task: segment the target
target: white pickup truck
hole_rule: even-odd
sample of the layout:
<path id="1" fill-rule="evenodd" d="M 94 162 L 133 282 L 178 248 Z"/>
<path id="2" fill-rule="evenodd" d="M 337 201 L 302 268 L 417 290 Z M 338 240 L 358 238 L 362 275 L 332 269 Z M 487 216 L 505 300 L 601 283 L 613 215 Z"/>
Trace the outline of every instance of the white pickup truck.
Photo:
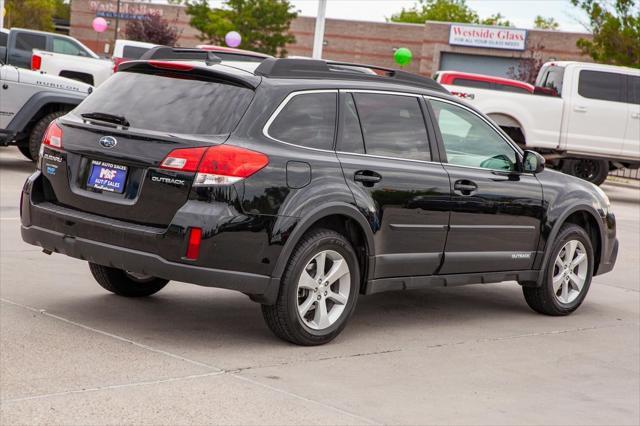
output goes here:
<path id="1" fill-rule="evenodd" d="M 91 85 L 98 86 L 109 78 L 113 73 L 113 61 L 90 56 L 81 56 L 37 50 L 33 50 L 31 61 L 31 69 L 35 71 L 39 71 L 45 74 L 55 75 L 74 79 Z"/>
<path id="2" fill-rule="evenodd" d="M 571 62 L 550 62 L 542 66 L 532 95 L 458 86 L 445 86 L 448 90 L 455 92 L 495 121 L 521 146 L 538 151 L 546 157 L 549 164 L 559 168 L 566 173 L 581 177 L 598 185 L 604 182 L 610 170 L 624 167 L 637 169 L 640 165 L 640 70 L 636 69 L 589 63 Z"/>

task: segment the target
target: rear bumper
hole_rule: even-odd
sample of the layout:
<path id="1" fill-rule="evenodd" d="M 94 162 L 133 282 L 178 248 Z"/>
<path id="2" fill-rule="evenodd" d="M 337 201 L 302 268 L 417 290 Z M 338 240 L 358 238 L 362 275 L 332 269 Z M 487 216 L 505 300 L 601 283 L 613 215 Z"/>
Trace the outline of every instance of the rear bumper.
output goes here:
<path id="1" fill-rule="evenodd" d="M 271 278 L 267 276 L 248 273 L 207 268 L 170 262 L 156 255 L 98 242 L 78 237 L 73 237 L 35 226 L 21 226 L 22 237 L 25 242 L 38 246 L 50 251 L 102 265 L 172 280 L 186 282 L 206 286 L 237 290 L 257 298 L 267 297 L 271 284 Z"/>
<path id="2" fill-rule="evenodd" d="M 165 228 L 142 225 L 96 215 L 60 205 L 43 198 L 51 190 L 44 189 L 42 173 L 36 172 L 27 181 L 23 189 L 21 205 L 22 237 L 25 242 L 41 247 L 46 250 L 102 265 L 166 279 L 213 287 L 235 290 L 248 295 L 254 300 L 267 305 L 275 302 L 280 280 L 271 277 L 273 266 L 280 252 L 279 246 L 271 247 L 264 242 L 268 239 L 267 226 L 269 222 L 262 218 L 243 215 L 224 203 L 189 200 L 176 214 L 171 224 Z M 203 235 L 199 258 L 195 260 L 185 259 L 188 231 L 191 226 L 203 228 Z"/>

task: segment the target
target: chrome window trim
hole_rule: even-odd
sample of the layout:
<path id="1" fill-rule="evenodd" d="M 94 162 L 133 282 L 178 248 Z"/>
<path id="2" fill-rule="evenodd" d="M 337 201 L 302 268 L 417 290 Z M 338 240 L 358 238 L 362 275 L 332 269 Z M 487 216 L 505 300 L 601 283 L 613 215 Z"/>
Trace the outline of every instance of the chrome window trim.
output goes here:
<path id="1" fill-rule="evenodd" d="M 338 151 L 336 149 L 335 153 L 338 154 L 351 155 L 368 157 L 384 159 L 390 160 L 394 160 L 407 161 L 421 163 L 432 164 L 443 165 L 444 163 L 432 161 L 413 159 L 397 157 L 385 156 L 372 154 L 354 153 L 352 152 Z"/>
<path id="2" fill-rule="evenodd" d="M 271 115 L 263 127 L 262 132 L 264 136 L 274 141 L 288 145 L 315 151 L 335 153 L 334 149 L 327 149 L 308 147 L 285 141 L 275 138 L 268 133 L 269 128 L 288 103 L 296 96 L 300 95 L 322 93 L 335 93 L 338 97 L 339 89 L 315 89 L 311 90 L 296 91 L 289 93 L 276 109 Z M 336 107 L 336 118 L 339 110 Z"/>
<path id="3" fill-rule="evenodd" d="M 401 92 L 384 90 L 364 89 L 339 89 L 340 92 L 347 93 L 369 93 L 373 94 L 392 95 L 412 97 L 419 98 L 425 95 L 407 92 Z"/>

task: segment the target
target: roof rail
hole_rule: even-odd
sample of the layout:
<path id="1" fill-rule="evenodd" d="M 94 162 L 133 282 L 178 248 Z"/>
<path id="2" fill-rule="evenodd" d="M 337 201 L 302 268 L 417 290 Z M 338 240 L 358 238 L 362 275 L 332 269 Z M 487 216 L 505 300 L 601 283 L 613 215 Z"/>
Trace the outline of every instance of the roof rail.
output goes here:
<path id="1" fill-rule="evenodd" d="M 409 85 L 447 93 L 450 93 L 435 80 L 399 70 L 377 66 L 344 62 L 309 59 L 273 58 L 266 58 L 255 70 L 254 74 L 269 77 L 292 78 L 318 78 L 375 81 L 382 81 Z M 372 74 L 357 71 L 358 68 L 373 70 Z"/>
<path id="2" fill-rule="evenodd" d="M 158 46 L 150 49 L 141 56 L 140 60 L 171 60 L 194 61 L 204 61 L 206 65 L 211 65 L 222 62 L 222 59 L 215 55 L 215 52 L 192 48 L 179 48 L 164 46 Z"/>

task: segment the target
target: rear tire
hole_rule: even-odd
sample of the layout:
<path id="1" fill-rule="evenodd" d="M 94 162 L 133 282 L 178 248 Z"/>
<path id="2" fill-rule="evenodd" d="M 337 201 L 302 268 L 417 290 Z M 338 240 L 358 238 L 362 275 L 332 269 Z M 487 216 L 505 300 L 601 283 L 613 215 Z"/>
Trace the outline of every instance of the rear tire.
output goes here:
<path id="1" fill-rule="evenodd" d="M 145 297 L 156 293 L 166 286 L 169 281 L 168 280 L 152 277 L 141 277 L 120 269 L 108 267 L 89 262 L 89 266 L 92 274 L 100 286 L 109 291 L 120 296 L 129 297 Z"/>
<path id="2" fill-rule="evenodd" d="M 602 184 L 607 178 L 609 171 L 609 164 L 607 160 L 583 159 L 571 159 L 567 160 L 564 160 L 561 168 L 562 172 L 588 181 L 598 186 Z"/>
<path id="3" fill-rule="evenodd" d="M 564 225 L 556 239 L 545 269 L 545 279 L 541 287 L 523 286 L 523 294 L 528 305 L 535 311 L 542 314 L 553 316 L 565 316 L 576 310 L 584 300 L 588 292 L 592 277 L 594 265 L 594 255 L 590 238 L 583 228 L 572 224 Z"/>
<path id="4" fill-rule="evenodd" d="M 356 253 L 350 243 L 343 235 L 329 229 L 316 229 L 305 235 L 294 250 L 283 275 L 277 300 L 274 305 L 262 305 L 263 316 L 268 326 L 277 337 L 295 344 L 309 346 L 325 344 L 332 340 L 344 329 L 356 306 L 360 280 L 360 272 Z"/>
<path id="5" fill-rule="evenodd" d="M 24 149 L 28 149 L 30 156 L 28 156 L 32 161 L 36 162 L 38 159 L 41 142 L 47 128 L 52 121 L 68 113 L 65 111 L 57 111 L 48 114 L 41 118 L 34 126 L 29 134 L 28 145 L 26 145 Z M 25 153 L 20 149 L 23 154 Z"/>

